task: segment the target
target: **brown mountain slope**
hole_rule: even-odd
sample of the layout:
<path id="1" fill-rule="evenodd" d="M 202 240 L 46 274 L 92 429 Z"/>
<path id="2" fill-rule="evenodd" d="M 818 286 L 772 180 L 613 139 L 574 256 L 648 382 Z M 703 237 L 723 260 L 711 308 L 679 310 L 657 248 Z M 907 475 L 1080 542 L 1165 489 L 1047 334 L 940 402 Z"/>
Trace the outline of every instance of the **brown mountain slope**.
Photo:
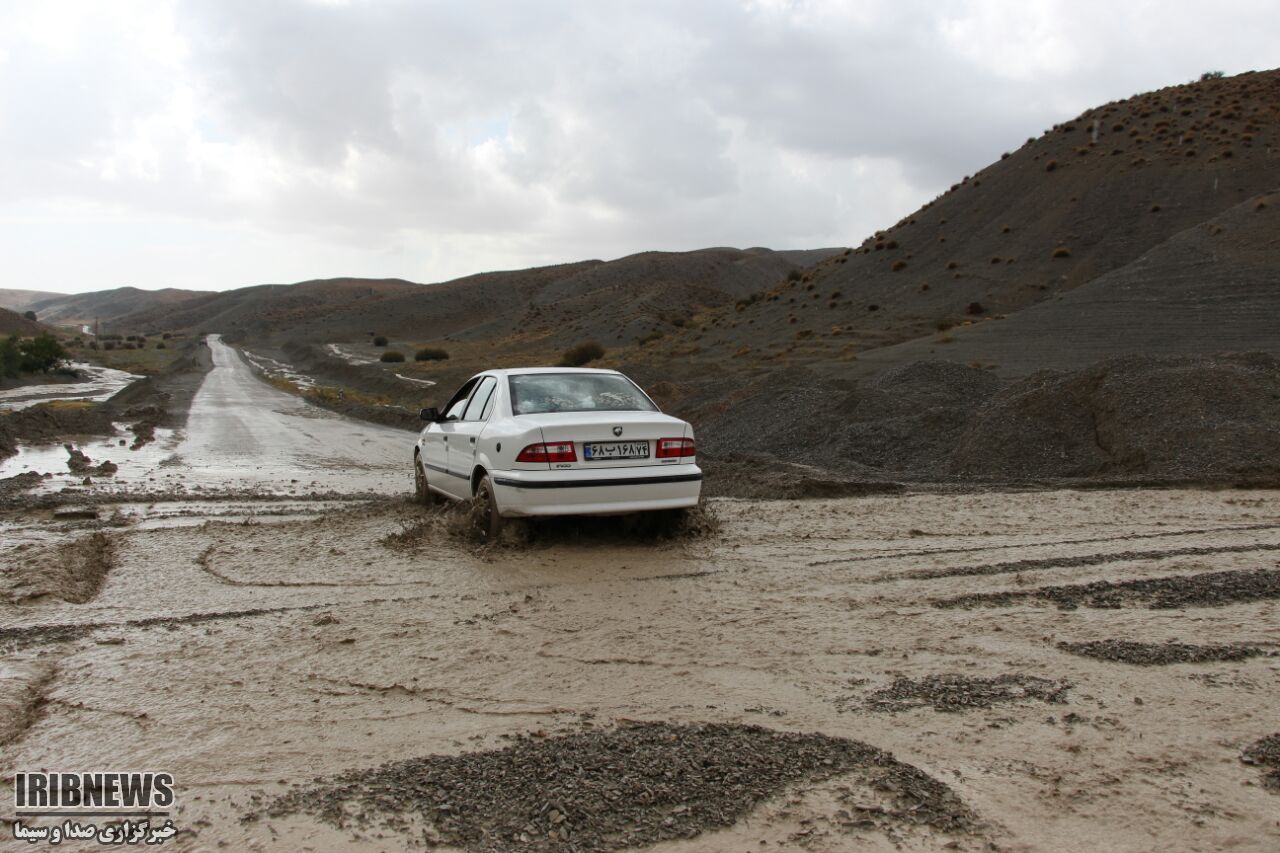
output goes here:
<path id="1" fill-rule="evenodd" d="M 794 357 L 825 358 L 836 350 L 864 350 L 933 333 L 940 324 L 954 323 L 974 314 L 1011 313 L 1074 288 L 1133 261 L 1170 237 L 1280 184 L 1280 70 L 1171 87 L 1093 109 L 1031 141 L 849 253 L 819 263 L 799 281 L 779 282 L 742 310 L 711 317 L 701 346 L 712 359 L 749 341 L 757 351 L 787 349 Z"/>
<path id="2" fill-rule="evenodd" d="M 378 302 L 422 286 L 399 279 L 379 279 L 339 278 L 284 285 L 262 285 L 203 295 L 174 305 L 153 306 L 120 318 L 112 325 L 138 331 L 181 329 L 232 334 L 261 334 L 294 327 L 307 322 L 319 322 L 336 314 L 356 310 L 367 303 Z"/>
<path id="3" fill-rule="evenodd" d="M 1003 319 L 984 319 L 921 339 L 865 353 L 859 358 L 858 367 L 867 370 L 924 359 L 936 359 L 988 365 L 1005 375 L 1019 375 L 1041 369 L 1078 369 L 1103 359 L 1131 355 L 1210 355 L 1223 352 L 1266 351 L 1280 356 L 1280 331 L 1275 327 L 1280 308 L 1280 192 L 1251 198 L 1209 221 L 1185 230 L 1131 263 L 1079 287 Z"/>
<path id="4" fill-rule="evenodd" d="M 144 290 L 132 287 L 121 288 L 77 294 L 55 294 L 28 304 L 27 308 L 36 312 L 40 321 L 53 325 L 76 325 L 91 324 L 99 320 L 104 324 L 103 331 L 118 331 L 112 322 L 126 315 L 147 310 L 163 310 L 205 296 L 207 292 L 169 288 L 157 290 Z"/>
<path id="5" fill-rule="evenodd" d="M 5 308 L 20 313 L 26 310 L 30 304 L 44 300 L 58 297 L 62 294 L 44 291 L 17 289 L 0 289 L 0 308 Z"/>
<path id="6" fill-rule="evenodd" d="M 591 337 L 610 345 L 632 341 L 651 332 L 686 325 L 698 311 L 725 306 L 786 276 L 825 251 L 779 253 L 764 249 L 715 248 L 681 253 L 647 252 L 608 262 L 596 260 L 524 270 L 484 273 L 429 286 L 397 280 L 340 279 L 248 288 L 197 298 L 171 308 L 139 312 L 117 321 L 139 331 L 182 328 L 316 341 L 343 341 L 374 332 L 415 340 L 492 340 L 508 347 L 558 347 Z"/>
<path id="7" fill-rule="evenodd" d="M 0 307 L 0 335 L 18 335 L 24 337 L 39 335 L 49 330 L 40 323 L 31 321 L 16 312 Z"/>

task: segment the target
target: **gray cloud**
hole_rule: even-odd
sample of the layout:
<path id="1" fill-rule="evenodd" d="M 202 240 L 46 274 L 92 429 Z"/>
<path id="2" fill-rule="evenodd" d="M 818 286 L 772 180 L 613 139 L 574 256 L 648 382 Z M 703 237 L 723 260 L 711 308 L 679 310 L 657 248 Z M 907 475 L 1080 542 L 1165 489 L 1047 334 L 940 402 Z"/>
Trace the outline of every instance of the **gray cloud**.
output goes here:
<path id="1" fill-rule="evenodd" d="M 1227 0 L 1209 17 L 1166 3 L 835 2 L 770 0 L 607 4 L 582 0 L 543 3 L 255 0 L 86 3 L 76 9 L 37 3 L 0 12 L 0 215 L 21 225 L 0 236 L 16 286 L 83 289 L 126 283 L 220 287 L 333 274 L 396 274 L 425 281 L 490 268 L 710 245 L 808 246 L 855 243 L 1041 130 L 1091 105 L 1190 78 L 1211 67 L 1233 72 L 1275 64 L 1280 25 L 1263 1 Z M 40 254 L 61 233 L 91 233 L 90 223 L 109 223 L 111 251 L 90 238 L 54 258 Z"/>

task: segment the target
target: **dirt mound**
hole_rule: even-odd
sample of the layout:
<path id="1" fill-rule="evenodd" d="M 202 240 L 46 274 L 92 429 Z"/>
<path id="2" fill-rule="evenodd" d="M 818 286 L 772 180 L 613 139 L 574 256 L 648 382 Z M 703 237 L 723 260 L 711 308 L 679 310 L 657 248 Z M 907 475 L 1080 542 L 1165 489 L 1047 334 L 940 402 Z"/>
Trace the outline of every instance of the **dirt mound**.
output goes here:
<path id="1" fill-rule="evenodd" d="M 1242 760 L 1250 764 L 1259 765 L 1267 769 L 1263 778 L 1265 786 L 1280 791 L 1280 732 L 1261 739 L 1246 749 L 1242 756 Z"/>
<path id="2" fill-rule="evenodd" d="M 1075 609 L 1081 606 L 1112 609 L 1130 607 L 1153 609 L 1169 609 L 1198 606 L 1208 607 L 1280 598 L 1280 570 L 1259 569 L 1255 570 L 1236 570 L 1133 580 L 1120 582 L 1100 581 L 1080 585 L 1048 586 L 1027 590 L 970 594 L 932 601 L 934 607 L 945 608 L 1000 607 L 1028 601 L 1050 602 L 1065 610 Z"/>
<path id="3" fill-rule="evenodd" d="M 965 831 L 976 823 L 972 814 L 946 786 L 883 751 L 860 742 L 817 734 L 799 734 L 743 725 L 642 723 L 557 737 L 521 737 L 505 749 L 448 756 L 437 755 L 389 763 L 374 769 L 350 772 L 289 793 L 270 803 L 262 813 L 273 817 L 308 812 L 340 827 L 351 822 L 351 808 L 358 809 L 361 822 L 379 818 L 394 825 L 396 816 L 416 812 L 433 828 L 426 840 L 476 850 L 616 850 L 696 837 L 704 832 L 731 826 L 759 804 L 797 783 L 813 783 L 856 771 L 864 773 L 870 788 L 885 793 L 890 801 L 885 812 L 901 820 L 945 831 Z"/>
<path id="4" fill-rule="evenodd" d="M 0 662 L 0 748 L 19 738 L 38 717 L 48 689 L 56 674 L 56 667 L 50 661 L 39 660 L 28 662 Z"/>
<path id="5" fill-rule="evenodd" d="M 1117 474 L 1186 481 L 1248 476 L 1280 476 L 1280 362 L 1270 355 L 1250 354 L 1206 359 L 1133 357 L 1111 360 L 1077 373 L 1040 373 L 1003 390 L 984 406 L 961 436 L 952 457 L 950 471 L 961 476 L 1008 479 L 1078 478 Z"/>
<path id="6" fill-rule="evenodd" d="M 108 535 L 101 532 L 94 532 L 86 537 L 48 549 L 19 547 L 12 555 L 17 560 L 3 573 L 4 589 L 0 591 L 0 596 L 12 602 L 22 602 L 50 596 L 72 603 L 84 603 L 93 599 L 105 580 L 114 563 L 114 543 Z"/>
<path id="7" fill-rule="evenodd" d="M 16 452 L 17 441 L 21 440 L 36 443 L 55 443 L 70 435 L 112 435 L 114 431 L 111 414 L 106 407 L 91 403 L 59 403 L 55 402 L 36 405 L 21 410 L 0 415 L 0 457 Z"/>
<path id="8" fill-rule="evenodd" d="M 1226 662 L 1238 661 L 1265 654 L 1261 648 L 1241 643 L 1199 645 L 1171 642 L 1157 644 L 1123 640 L 1101 640 L 1088 642 L 1058 642 L 1057 648 L 1069 653 L 1091 658 L 1143 666 L 1156 666 L 1183 663 Z"/>
<path id="9" fill-rule="evenodd" d="M 963 676 L 958 674 L 940 674 L 918 679 L 899 677 L 889 686 L 873 693 L 866 699 L 867 710 L 895 713 L 927 706 L 938 712 L 953 712 L 992 707 L 998 704 L 1031 700 L 1057 704 L 1063 703 L 1065 695 L 1073 686 L 1069 683 L 1020 674 L 1007 674 L 988 678 Z"/>

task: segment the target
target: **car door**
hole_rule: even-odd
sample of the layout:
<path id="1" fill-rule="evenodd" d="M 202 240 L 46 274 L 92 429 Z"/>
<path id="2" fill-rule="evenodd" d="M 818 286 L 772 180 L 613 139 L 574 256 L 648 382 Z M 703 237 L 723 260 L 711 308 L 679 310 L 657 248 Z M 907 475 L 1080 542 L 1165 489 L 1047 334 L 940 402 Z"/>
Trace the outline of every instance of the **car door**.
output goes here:
<path id="1" fill-rule="evenodd" d="M 437 489 L 457 498 L 469 497 L 469 484 L 451 475 L 449 465 L 449 443 L 479 378 L 473 378 L 463 385 L 448 402 L 442 411 L 441 420 L 428 426 L 422 435 L 422 459 L 429 483 Z"/>
<path id="2" fill-rule="evenodd" d="M 470 496 L 470 478 L 477 450 L 477 441 L 486 423 L 497 384 L 494 376 L 483 376 L 472 393 L 460 419 L 452 425 L 453 429 L 448 446 L 448 464 L 452 477 L 466 479 L 467 496 Z"/>

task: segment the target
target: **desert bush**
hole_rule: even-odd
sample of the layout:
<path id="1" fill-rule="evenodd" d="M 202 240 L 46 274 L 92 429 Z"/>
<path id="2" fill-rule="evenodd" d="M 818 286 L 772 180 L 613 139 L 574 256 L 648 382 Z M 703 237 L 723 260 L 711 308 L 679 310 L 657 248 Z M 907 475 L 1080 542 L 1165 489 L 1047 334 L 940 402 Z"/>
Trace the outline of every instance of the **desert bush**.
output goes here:
<path id="1" fill-rule="evenodd" d="M 403 354 L 398 351 L 392 350 L 387 350 L 380 355 L 380 362 L 393 363 L 405 362 L 405 358 Z"/>
<path id="2" fill-rule="evenodd" d="M 416 361 L 423 361 L 446 360 L 449 358 L 448 352 L 442 348 L 428 347 L 424 347 L 417 350 L 414 357 Z"/>
<path id="3" fill-rule="evenodd" d="M 907 262 L 903 260 L 896 260 L 891 266 L 891 271 L 896 272 L 906 268 L 907 266 Z"/>
<path id="4" fill-rule="evenodd" d="M 1202 82 L 1223 78 L 1226 74 L 1220 70 L 1211 70 L 1202 73 L 1199 79 Z"/>
<path id="5" fill-rule="evenodd" d="M 1066 246 L 1057 246 L 1052 252 L 1052 258 L 1066 258 L 1070 256 L 1071 252 Z"/>
<path id="6" fill-rule="evenodd" d="M 605 350 L 602 345 L 594 341 L 586 341 L 569 348 L 563 354 L 559 366 L 574 367 L 580 367 L 592 361 L 602 358 L 605 354 Z"/>
<path id="7" fill-rule="evenodd" d="M 1057 164 L 1056 160 L 1051 160 L 1047 163 L 1045 168 L 1047 172 L 1053 172 L 1057 168 Z"/>
<path id="8" fill-rule="evenodd" d="M 787 273 L 786 278 L 787 281 L 792 282 L 800 280 L 802 276 L 800 269 L 792 269 Z"/>
<path id="9" fill-rule="evenodd" d="M 110 351 L 115 349 L 116 343 L 113 341 L 105 341 L 103 344 L 103 350 Z"/>
<path id="10" fill-rule="evenodd" d="M 32 310 L 28 310 L 23 313 L 23 317 L 28 320 L 32 321 L 36 321 L 37 317 L 36 313 Z"/>
<path id="11" fill-rule="evenodd" d="M 388 345 L 388 340 L 386 336 L 379 335 L 374 337 L 373 342 L 374 347 L 384 347 Z"/>
<path id="12" fill-rule="evenodd" d="M 657 330 L 653 330 L 638 338 L 637 343 L 642 346 L 660 339 L 664 336 L 663 333 Z"/>
<path id="13" fill-rule="evenodd" d="M 157 343 L 155 348 L 158 350 L 161 349 L 167 349 L 166 344 L 162 341 Z"/>

